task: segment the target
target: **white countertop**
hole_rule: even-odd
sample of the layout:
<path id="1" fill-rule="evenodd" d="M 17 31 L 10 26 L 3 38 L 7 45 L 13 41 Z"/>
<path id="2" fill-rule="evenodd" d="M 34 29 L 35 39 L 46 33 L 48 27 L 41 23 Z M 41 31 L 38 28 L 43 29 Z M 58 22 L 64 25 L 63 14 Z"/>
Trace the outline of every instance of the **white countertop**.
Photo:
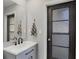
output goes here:
<path id="1" fill-rule="evenodd" d="M 21 44 L 15 45 L 17 46 L 13 45 L 12 45 L 3 49 L 5 51 L 11 54 L 16 55 L 17 55 L 26 50 L 32 47 L 33 45 L 34 47 L 37 43 L 38 42 L 26 41 Z"/>

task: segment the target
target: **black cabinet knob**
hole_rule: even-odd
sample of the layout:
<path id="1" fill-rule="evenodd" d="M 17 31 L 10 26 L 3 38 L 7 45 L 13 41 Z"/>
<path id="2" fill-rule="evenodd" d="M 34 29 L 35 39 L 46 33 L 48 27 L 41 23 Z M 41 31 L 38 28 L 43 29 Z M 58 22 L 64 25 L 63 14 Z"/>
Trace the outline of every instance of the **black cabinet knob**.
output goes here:
<path id="1" fill-rule="evenodd" d="M 31 59 L 33 59 L 33 56 L 31 56 Z"/>

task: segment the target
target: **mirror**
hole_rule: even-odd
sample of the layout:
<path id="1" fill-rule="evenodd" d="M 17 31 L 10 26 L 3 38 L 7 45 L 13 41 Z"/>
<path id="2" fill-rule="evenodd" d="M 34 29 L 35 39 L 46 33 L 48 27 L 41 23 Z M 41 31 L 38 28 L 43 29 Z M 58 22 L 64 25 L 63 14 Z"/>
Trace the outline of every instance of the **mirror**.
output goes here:
<path id="1" fill-rule="evenodd" d="M 18 30 L 18 26 L 22 25 L 21 26 L 22 36 L 21 36 L 24 40 L 26 37 L 26 26 L 27 28 L 26 24 L 27 25 L 26 21 L 27 23 L 26 18 L 26 9 L 24 3 L 23 5 L 18 2 L 16 1 L 18 0 L 14 1 L 16 0 L 3 0 L 3 3 L 4 7 L 3 5 L 4 11 L 3 9 L 4 13 L 3 17 L 4 19 L 3 18 L 4 26 L 4 33 L 3 37 L 4 35 L 4 40 L 2 41 L 7 42 L 11 42 L 12 41 L 14 37 L 18 37 L 18 33 L 17 35 Z M 20 22 L 21 22 L 21 23 L 20 24 Z M 5 43 L 5 45 L 6 45 L 6 44 Z"/>

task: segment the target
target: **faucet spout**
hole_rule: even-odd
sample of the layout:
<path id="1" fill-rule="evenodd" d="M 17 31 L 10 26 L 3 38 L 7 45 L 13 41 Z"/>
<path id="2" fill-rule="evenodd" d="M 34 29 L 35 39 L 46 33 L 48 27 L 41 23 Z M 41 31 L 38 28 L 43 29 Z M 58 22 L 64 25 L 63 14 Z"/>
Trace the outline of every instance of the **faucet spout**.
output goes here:
<path id="1" fill-rule="evenodd" d="M 18 40 L 18 44 L 23 43 L 23 39 L 20 37 Z"/>

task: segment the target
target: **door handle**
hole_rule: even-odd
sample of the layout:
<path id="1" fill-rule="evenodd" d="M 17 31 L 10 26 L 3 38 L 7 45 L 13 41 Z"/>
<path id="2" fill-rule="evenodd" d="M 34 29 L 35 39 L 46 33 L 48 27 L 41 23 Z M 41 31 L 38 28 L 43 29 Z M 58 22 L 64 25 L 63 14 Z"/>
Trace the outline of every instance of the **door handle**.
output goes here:
<path id="1" fill-rule="evenodd" d="M 48 37 L 48 41 L 51 41 L 50 37 L 49 39 Z"/>

